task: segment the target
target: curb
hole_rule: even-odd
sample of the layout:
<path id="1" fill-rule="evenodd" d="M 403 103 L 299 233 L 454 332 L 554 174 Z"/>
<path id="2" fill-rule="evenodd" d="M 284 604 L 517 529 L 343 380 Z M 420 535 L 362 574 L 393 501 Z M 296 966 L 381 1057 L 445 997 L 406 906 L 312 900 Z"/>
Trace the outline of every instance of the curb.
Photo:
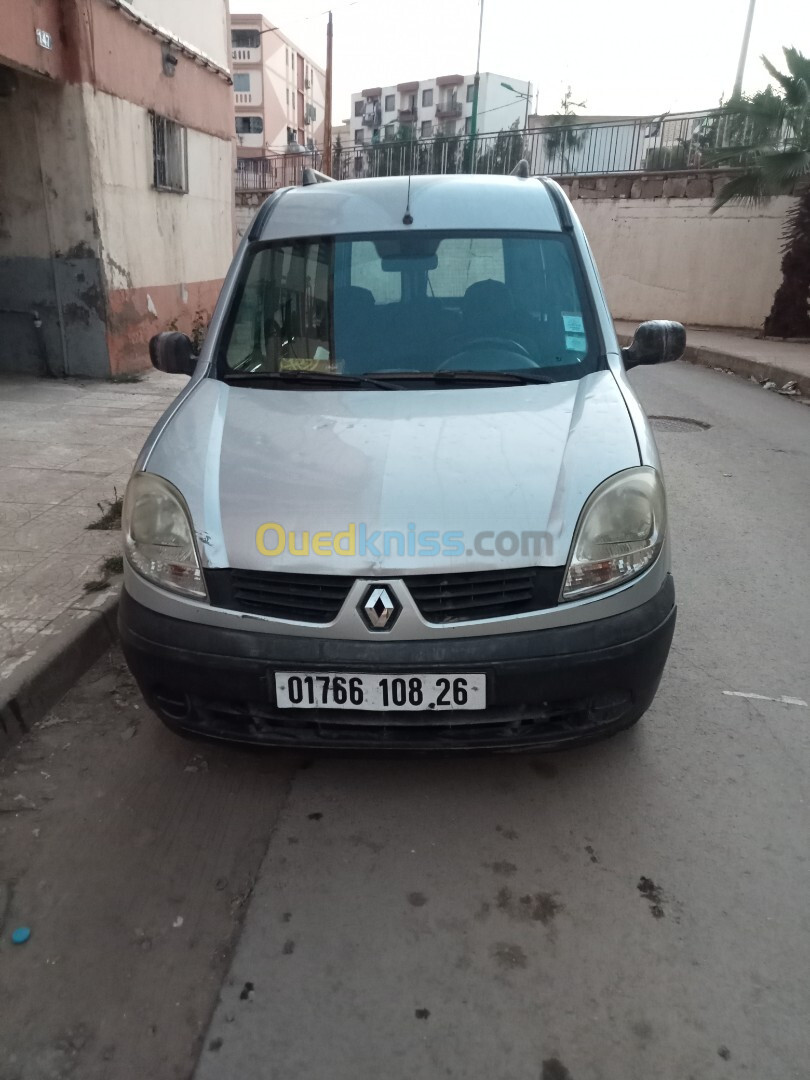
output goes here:
<path id="1" fill-rule="evenodd" d="M 761 383 L 772 381 L 776 384 L 777 389 L 789 382 L 795 382 L 801 396 L 810 396 L 810 376 L 795 372 L 781 366 L 721 352 L 704 347 L 687 346 L 683 359 L 695 364 L 711 368 L 720 367 L 745 377 L 752 377 Z"/>
<path id="2" fill-rule="evenodd" d="M 687 344 L 682 360 L 709 368 L 721 368 L 747 378 L 752 377 L 761 383 L 773 380 L 778 388 L 791 381 L 795 382 L 801 396 L 810 396 L 810 376 L 776 365 L 728 353 L 702 346 L 691 346 Z M 633 336 L 619 332 L 617 336 L 621 346 L 630 344 Z"/>
<path id="3" fill-rule="evenodd" d="M 34 654 L 19 665 L 8 678 L 0 682 L 0 758 L 49 711 L 117 638 L 116 624 L 120 588 L 120 579 L 112 581 L 113 588 L 92 608 L 70 607 L 48 627 L 48 633 L 37 635 Z"/>

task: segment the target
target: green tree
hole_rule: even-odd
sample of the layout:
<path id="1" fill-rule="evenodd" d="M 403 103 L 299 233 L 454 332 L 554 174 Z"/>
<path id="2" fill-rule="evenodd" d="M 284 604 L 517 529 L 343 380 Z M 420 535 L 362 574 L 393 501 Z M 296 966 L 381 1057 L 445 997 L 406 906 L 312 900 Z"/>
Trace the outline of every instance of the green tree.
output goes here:
<path id="1" fill-rule="evenodd" d="M 524 155 L 524 143 L 523 134 L 519 127 L 519 121 L 515 120 L 508 130 L 502 130 L 495 136 L 494 140 L 487 140 L 487 148 L 476 156 L 474 171 L 478 173 L 501 174 L 509 174 Z M 479 144 L 484 144 L 482 139 Z"/>
<path id="2" fill-rule="evenodd" d="M 407 175 L 414 170 L 415 151 L 414 146 L 415 142 L 412 125 L 400 125 L 391 137 L 385 138 L 368 150 L 368 175 L 377 176 L 394 176 Z"/>
<path id="3" fill-rule="evenodd" d="M 726 145 L 717 155 L 717 160 L 742 167 L 742 171 L 725 185 L 716 198 L 713 210 L 732 202 L 757 204 L 774 196 L 795 194 L 798 198 L 787 215 L 783 236 L 782 281 L 774 297 L 772 308 L 764 323 L 765 335 L 779 337 L 810 337 L 810 60 L 793 47 L 783 49 L 788 74 L 781 72 L 762 56 L 763 65 L 779 86 L 775 92 L 771 88 L 752 99 L 732 99 L 728 107 L 753 120 L 755 139 L 743 147 Z"/>
<path id="4" fill-rule="evenodd" d="M 569 85 L 561 103 L 561 109 L 550 118 L 550 125 L 556 129 L 544 137 L 546 155 L 550 162 L 548 171 L 553 174 L 560 174 L 574 171 L 572 164 L 573 154 L 582 142 L 584 134 L 570 129 L 582 120 L 574 109 L 586 107 L 586 102 L 577 103 L 572 101 L 572 91 Z"/>
<path id="5" fill-rule="evenodd" d="M 332 176 L 336 179 L 343 179 L 342 164 L 342 141 L 339 133 L 334 141 L 333 153 Z"/>

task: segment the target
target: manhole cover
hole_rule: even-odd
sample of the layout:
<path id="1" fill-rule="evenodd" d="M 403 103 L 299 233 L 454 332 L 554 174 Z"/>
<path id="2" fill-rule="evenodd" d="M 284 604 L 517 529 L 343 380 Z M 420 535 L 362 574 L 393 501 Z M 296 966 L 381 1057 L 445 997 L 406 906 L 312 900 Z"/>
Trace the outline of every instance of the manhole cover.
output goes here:
<path id="1" fill-rule="evenodd" d="M 709 423 L 685 417 L 657 415 L 652 415 L 648 417 L 653 429 L 657 431 L 674 432 L 689 432 L 707 430 L 712 426 Z"/>

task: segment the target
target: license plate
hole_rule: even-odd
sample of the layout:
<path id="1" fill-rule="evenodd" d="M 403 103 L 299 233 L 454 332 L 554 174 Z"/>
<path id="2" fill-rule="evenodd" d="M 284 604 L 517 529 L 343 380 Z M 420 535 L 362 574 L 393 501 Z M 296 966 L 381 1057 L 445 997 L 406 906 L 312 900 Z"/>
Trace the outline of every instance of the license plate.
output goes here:
<path id="1" fill-rule="evenodd" d="M 275 672 L 276 701 L 279 708 L 321 708 L 369 711 L 416 711 L 479 710 L 486 708 L 486 678 L 484 674 L 438 675 L 368 673 L 304 672 Z"/>

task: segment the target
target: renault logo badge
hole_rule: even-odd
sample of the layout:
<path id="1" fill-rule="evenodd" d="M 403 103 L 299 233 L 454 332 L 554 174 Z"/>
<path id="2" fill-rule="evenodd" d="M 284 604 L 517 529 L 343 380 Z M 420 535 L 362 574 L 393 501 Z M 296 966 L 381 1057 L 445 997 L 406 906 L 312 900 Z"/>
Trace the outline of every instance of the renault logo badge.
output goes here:
<path id="1" fill-rule="evenodd" d="M 375 631 L 382 631 L 391 629 L 401 609 L 400 605 L 393 592 L 389 586 L 372 586 L 366 593 L 359 607 L 361 614 L 369 629 Z"/>

